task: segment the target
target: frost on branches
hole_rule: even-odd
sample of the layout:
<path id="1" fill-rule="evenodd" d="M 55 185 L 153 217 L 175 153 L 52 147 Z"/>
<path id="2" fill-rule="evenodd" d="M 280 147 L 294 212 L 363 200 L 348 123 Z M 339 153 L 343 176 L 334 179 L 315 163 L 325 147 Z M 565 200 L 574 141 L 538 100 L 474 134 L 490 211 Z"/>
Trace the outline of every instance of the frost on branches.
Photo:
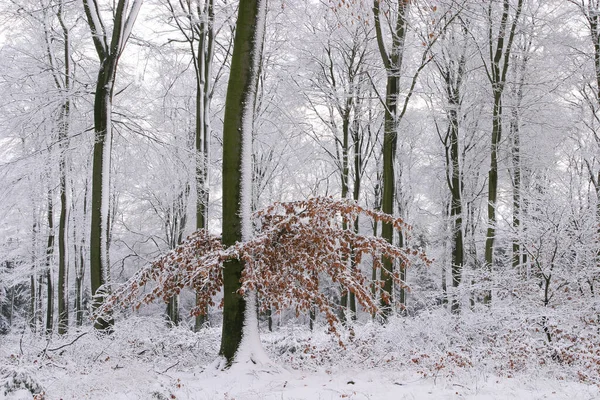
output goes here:
<path id="1" fill-rule="evenodd" d="M 324 314 L 332 332 L 337 333 L 339 305 L 320 290 L 320 281 L 327 279 L 339 285 L 345 290 L 355 294 L 357 302 L 371 315 L 381 314 L 383 306 L 391 305 L 392 295 L 384 290 L 382 281 L 373 282 L 358 267 L 362 261 L 370 260 L 376 269 L 383 269 L 382 256 L 396 262 L 404 268 L 418 260 L 429 265 L 430 261 L 421 252 L 392 245 L 382 238 L 362 235 L 353 231 L 354 221 L 361 216 L 383 223 L 392 224 L 395 230 L 409 231 L 410 227 L 401 219 L 379 212 L 363 208 L 348 200 L 337 200 L 330 198 L 314 198 L 309 200 L 285 203 L 276 203 L 252 215 L 255 231 L 254 239 L 223 249 L 219 238 L 202 229 L 191 235 L 179 246 L 136 274 L 109 299 L 104 309 L 119 305 L 137 308 L 160 297 L 164 302 L 187 286 L 198 293 L 198 302 L 191 314 L 197 314 L 207 309 L 222 286 L 222 262 L 232 258 L 242 259 L 245 265 L 242 277 L 242 293 L 256 291 L 262 310 L 292 308 L 299 314 L 316 308 Z M 388 271 L 397 286 L 405 286 L 398 271 Z M 152 281 L 152 290 L 141 297 L 140 290 Z"/>

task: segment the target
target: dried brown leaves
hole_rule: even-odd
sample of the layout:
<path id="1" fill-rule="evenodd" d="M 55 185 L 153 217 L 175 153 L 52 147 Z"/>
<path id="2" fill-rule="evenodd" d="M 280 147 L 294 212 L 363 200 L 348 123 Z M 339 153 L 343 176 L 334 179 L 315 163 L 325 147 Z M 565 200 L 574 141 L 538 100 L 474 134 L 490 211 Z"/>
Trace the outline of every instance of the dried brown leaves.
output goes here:
<path id="1" fill-rule="evenodd" d="M 317 307 L 326 317 L 331 331 L 336 332 L 338 306 L 320 290 L 320 282 L 326 278 L 341 286 L 344 290 L 355 294 L 357 302 L 370 314 L 380 313 L 380 299 L 389 303 L 391 295 L 383 290 L 382 282 L 372 282 L 357 266 L 365 259 L 372 260 L 375 268 L 383 269 L 382 257 L 398 261 L 403 269 L 416 260 L 429 263 L 424 254 L 391 245 L 381 238 L 362 235 L 353 231 L 354 222 L 360 215 L 384 223 L 392 224 L 396 229 L 408 232 L 411 228 L 402 220 L 383 213 L 363 208 L 350 201 L 327 198 L 314 198 L 309 200 L 274 204 L 252 215 L 257 231 L 252 240 L 223 249 L 219 239 L 204 230 L 196 231 L 181 245 L 138 273 L 109 299 L 107 306 L 130 305 L 136 308 L 159 298 L 166 301 L 186 286 L 198 292 L 197 307 L 192 311 L 198 313 L 213 303 L 213 298 L 222 287 L 222 262 L 235 257 L 244 260 L 241 293 L 252 290 L 257 291 L 263 309 L 280 309 L 293 307 L 298 314 Z M 140 289 L 151 282 L 155 283 L 152 291 L 140 297 Z M 397 272 L 389 271 L 396 284 L 405 286 Z M 373 286 L 381 287 L 376 291 L 372 290 Z"/>

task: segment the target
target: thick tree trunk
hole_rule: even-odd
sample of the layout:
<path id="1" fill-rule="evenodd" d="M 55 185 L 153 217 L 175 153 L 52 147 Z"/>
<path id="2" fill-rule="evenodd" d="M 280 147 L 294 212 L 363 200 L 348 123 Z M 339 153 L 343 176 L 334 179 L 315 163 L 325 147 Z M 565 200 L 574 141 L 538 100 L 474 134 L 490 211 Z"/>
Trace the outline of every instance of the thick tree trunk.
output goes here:
<path id="1" fill-rule="evenodd" d="M 265 24 L 266 2 L 262 0 L 248 0 L 240 2 L 226 100 L 223 136 L 223 222 L 222 239 L 223 245 L 228 247 L 243 239 L 248 228 L 243 221 L 248 215 L 251 198 L 251 182 L 243 182 L 243 178 L 250 179 L 249 165 L 245 165 L 250 159 L 249 155 L 253 113 L 258 79 L 258 71 L 262 53 L 262 43 Z M 225 358 L 228 365 L 232 363 L 242 341 L 247 301 L 239 292 L 241 285 L 241 277 L 244 266 L 242 260 L 232 260 L 225 263 L 223 271 L 224 289 L 222 338 L 219 354 Z"/>
<path id="2" fill-rule="evenodd" d="M 108 58 L 102 62 L 98 76 L 94 106 L 94 117 L 95 139 L 93 154 L 93 161 L 91 207 L 90 261 L 90 275 L 93 313 L 102 304 L 107 294 L 106 287 L 109 266 L 108 261 L 108 245 L 110 182 L 110 170 L 112 139 L 112 102 L 114 79 L 114 73 L 116 69 L 116 59 Z M 114 321 L 109 317 L 99 317 L 94 324 L 95 328 L 101 330 L 109 329 Z"/>

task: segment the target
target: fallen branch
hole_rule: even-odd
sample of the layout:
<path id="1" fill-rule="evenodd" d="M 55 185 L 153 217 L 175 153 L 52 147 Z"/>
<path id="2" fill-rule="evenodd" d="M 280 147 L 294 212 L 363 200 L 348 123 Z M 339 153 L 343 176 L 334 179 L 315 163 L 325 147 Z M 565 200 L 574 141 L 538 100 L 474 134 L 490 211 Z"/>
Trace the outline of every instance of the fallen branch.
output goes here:
<path id="1" fill-rule="evenodd" d="M 85 332 L 76 337 L 73 341 L 67 344 L 65 344 L 55 348 L 49 349 L 46 351 L 56 351 L 71 345 L 75 343 L 78 340 L 85 335 L 89 333 L 89 331 L 87 332 Z"/>

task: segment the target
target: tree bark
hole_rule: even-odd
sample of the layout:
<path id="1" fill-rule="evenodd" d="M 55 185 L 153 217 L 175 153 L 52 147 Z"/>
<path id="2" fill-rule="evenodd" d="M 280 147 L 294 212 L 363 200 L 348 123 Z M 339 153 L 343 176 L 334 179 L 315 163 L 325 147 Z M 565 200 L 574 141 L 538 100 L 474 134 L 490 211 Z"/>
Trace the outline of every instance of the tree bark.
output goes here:
<path id="1" fill-rule="evenodd" d="M 380 0 L 374 0 L 373 6 L 376 34 L 381 57 L 387 74 L 384 124 L 383 155 L 383 172 L 382 211 L 390 215 L 394 215 L 394 207 L 396 191 L 395 182 L 395 166 L 397 143 L 397 131 L 399 120 L 397 103 L 400 92 L 400 73 L 402 66 L 404 45 L 408 23 L 406 18 L 410 5 L 409 1 L 399 0 L 395 28 L 392 34 L 392 47 L 389 55 L 385 48 L 380 17 Z M 381 276 L 384 291 L 390 294 L 393 293 L 393 283 L 392 274 L 394 269 L 391 260 L 384 258 Z M 393 244 L 394 231 L 392 225 L 383 222 L 381 237 Z M 388 304 L 382 296 L 382 306 L 388 316 L 392 310 L 390 298 Z M 402 246 L 403 237 L 400 231 L 399 236 L 400 246 Z M 400 288 L 402 298 L 404 289 Z"/>
<path id="2" fill-rule="evenodd" d="M 117 67 L 119 59 L 125 47 L 143 0 L 134 0 L 131 9 L 127 15 L 128 0 L 119 0 L 113 18 L 113 31 L 109 42 L 108 35 L 99 11 L 97 0 L 83 0 L 84 8 L 94 43 L 100 62 L 100 67 L 98 73 L 94 103 L 94 126 L 95 140 L 93 153 L 91 207 L 90 258 L 90 275 L 92 299 L 92 311 L 96 310 L 104 301 L 108 290 L 106 286 L 109 273 L 108 257 L 109 243 L 110 174 L 111 170 L 112 130 L 112 104 Z M 111 316 L 101 316 L 95 320 L 95 328 L 99 330 L 110 330 L 113 323 Z"/>
<path id="3" fill-rule="evenodd" d="M 54 290 L 52 268 L 54 252 L 55 235 L 54 228 L 54 211 L 52 195 L 52 191 L 48 189 L 47 198 L 47 206 L 48 204 L 47 212 L 48 234 L 46 249 L 46 267 L 45 269 L 46 277 L 47 302 L 46 307 L 46 334 L 51 336 L 54 326 Z"/>
<path id="4" fill-rule="evenodd" d="M 66 156 L 65 152 L 68 147 L 68 142 L 70 122 L 71 102 L 69 95 L 71 88 L 71 73 L 70 34 L 63 18 L 63 0 L 60 0 L 57 16 L 62 29 L 64 44 L 64 49 L 63 53 L 64 59 L 64 85 L 63 89 L 65 94 L 60 117 L 59 132 L 59 175 L 60 207 L 58 245 L 59 259 L 58 282 L 58 333 L 62 335 L 67 333 L 69 324 L 68 289 L 68 258 L 67 243 L 66 239 L 67 235 L 67 217 L 68 213 L 67 196 Z"/>
<path id="5" fill-rule="evenodd" d="M 486 70 L 492 87 L 493 97 L 492 130 L 490 152 L 490 168 L 488 176 L 488 193 L 487 228 L 485 248 L 485 267 L 490 285 L 493 281 L 494 255 L 494 247 L 496 232 L 496 224 L 497 220 L 496 211 L 498 180 L 498 152 L 502 134 L 502 127 L 503 105 L 502 101 L 503 93 L 506 83 L 506 78 L 509 66 L 510 56 L 517 26 L 522 9 L 523 0 L 519 0 L 509 31 L 508 21 L 510 14 L 510 0 L 503 0 L 503 11 L 496 41 L 492 36 L 493 32 L 492 26 L 493 22 L 492 15 L 493 2 L 489 2 L 488 13 L 489 33 L 489 58 L 490 66 Z M 492 300 L 492 291 L 490 287 L 484 291 L 484 304 L 490 304 Z"/>
<path id="6" fill-rule="evenodd" d="M 196 92 L 196 116 L 195 139 L 196 161 L 196 186 L 197 190 L 196 211 L 196 229 L 208 229 L 209 179 L 209 156 L 211 124 L 210 119 L 210 106 L 212 98 L 212 64 L 214 49 L 214 0 L 206 0 L 202 12 L 206 17 L 200 25 L 198 34 L 199 40 L 195 64 L 197 85 Z M 196 317 L 194 329 L 197 333 L 207 321 L 208 309 L 205 309 L 203 313 Z"/>
<path id="7" fill-rule="evenodd" d="M 247 218 L 251 199 L 251 185 L 242 180 L 250 178 L 250 173 L 244 173 L 244 169 L 250 169 L 243 164 L 249 160 L 252 120 L 258 80 L 258 71 L 262 53 L 262 39 L 265 26 L 266 1 L 262 0 L 243 0 L 239 5 L 231 67 L 226 99 L 223 138 L 223 219 L 222 242 L 227 248 L 244 239 L 244 231 L 248 229 L 243 220 Z M 244 267 L 242 260 L 232 260 L 225 263 L 223 271 L 224 289 L 222 338 L 219 354 L 225 358 L 228 365 L 232 363 L 242 340 L 246 307 L 246 300 L 240 293 L 242 272 Z"/>

